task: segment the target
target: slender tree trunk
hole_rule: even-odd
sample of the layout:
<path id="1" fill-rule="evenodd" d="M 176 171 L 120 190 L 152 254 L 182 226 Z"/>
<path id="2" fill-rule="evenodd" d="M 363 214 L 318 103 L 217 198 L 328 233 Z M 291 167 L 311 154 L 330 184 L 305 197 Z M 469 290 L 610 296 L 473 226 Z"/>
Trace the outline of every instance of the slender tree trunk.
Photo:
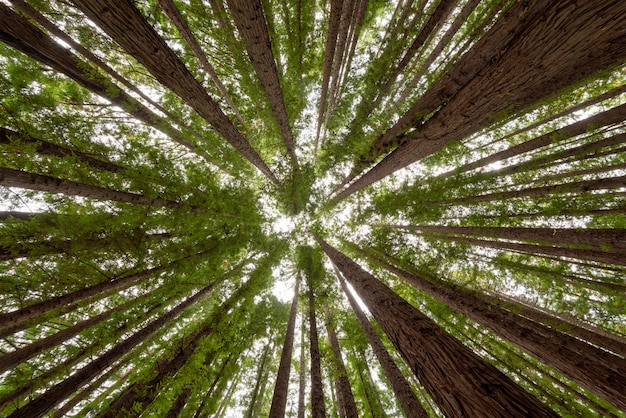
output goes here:
<path id="1" fill-rule="evenodd" d="M 219 132 L 227 141 L 274 183 L 279 182 L 270 169 L 200 84 L 183 63 L 149 24 L 130 1 L 104 0 L 73 0 L 73 3 L 103 30 L 124 48 L 124 50 L 146 67 L 159 82 L 170 89 L 180 97 Z M 149 49 L 151 53 L 145 53 Z"/>
<path id="2" fill-rule="evenodd" d="M 321 374 L 320 356 L 317 329 L 315 307 L 315 300 L 311 284 L 309 283 L 308 295 L 309 299 L 309 324 L 310 346 L 311 365 L 310 369 L 311 377 L 311 401 L 312 409 L 311 413 L 312 418 L 325 418 L 326 414 L 324 402 L 323 388 Z"/>
<path id="3" fill-rule="evenodd" d="M 233 379 L 230 385 L 226 394 L 222 400 L 215 415 L 216 418 L 221 417 L 224 412 L 227 405 L 230 401 L 233 395 L 241 377 L 241 373 L 239 371 Z"/>
<path id="4" fill-rule="evenodd" d="M 229 9 L 240 34 L 246 46 L 247 51 L 258 78 L 268 98 L 270 106 L 274 114 L 286 147 L 295 169 L 299 169 L 295 148 L 295 144 L 280 82 L 265 18 L 260 0 L 228 0 Z"/>
<path id="5" fill-rule="evenodd" d="M 502 373 L 481 358 L 453 337 L 346 256 L 317 237 L 315 238 L 332 261 L 356 290 L 387 335 L 445 415 L 451 417 L 480 416 L 502 417 L 555 416 L 552 411 L 518 386 Z"/>
<path id="6" fill-rule="evenodd" d="M 299 288 L 300 276 L 298 275 L 296 281 L 293 298 L 282 351 L 281 358 L 275 384 L 274 393 L 270 410 L 269 417 L 281 418 L 285 416 L 285 411 L 288 393 L 289 378 L 291 367 L 295 326 L 297 311 Z"/>
<path id="7" fill-rule="evenodd" d="M 94 158 L 85 153 L 75 150 L 40 139 L 34 138 L 24 133 L 17 132 L 9 129 L 0 127 L 0 144 L 10 144 L 14 143 L 31 145 L 36 144 L 35 151 L 40 154 L 59 156 L 57 157 L 75 156 L 82 162 L 93 168 L 107 171 L 113 173 L 123 172 L 126 168 L 111 162 Z"/>
<path id="8" fill-rule="evenodd" d="M 576 338 L 528 319 L 518 314 L 482 300 L 477 296 L 457 287 L 429 280 L 417 274 L 400 269 L 382 260 L 378 259 L 382 266 L 417 288 L 425 292 L 522 348 L 573 380 L 583 387 L 603 397 L 619 408 L 626 409 L 626 399 L 622 396 L 626 391 L 626 381 L 622 378 L 626 373 L 626 360 L 620 358 Z"/>
<path id="9" fill-rule="evenodd" d="M 335 329 L 334 321 L 327 303 L 325 303 L 325 310 L 326 326 L 331 346 L 335 360 L 336 375 L 335 379 L 338 391 L 338 400 L 341 406 L 342 414 L 343 412 L 342 418 L 357 417 L 358 413 L 357 408 L 348 377 L 347 371 L 344 363 Z"/>
<path id="10" fill-rule="evenodd" d="M 201 299 L 213 289 L 214 284 L 211 284 L 175 307 L 116 345 L 88 364 L 64 380 L 58 383 L 22 407 L 15 410 L 9 417 L 13 418 L 24 417 L 41 417 L 73 393 L 77 387 L 81 387 L 95 377 L 134 347 L 141 343 L 176 317 L 186 309 Z"/>
<path id="11" fill-rule="evenodd" d="M 259 395 L 261 384 L 262 378 L 264 374 L 266 366 L 267 361 L 269 356 L 269 350 L 270 346 L 268 345 L 264 347 L 260 362 L 257 369 L 257 373 L 255 381 L 255 385 L 252 392 L 247 410 L 246 411 L 245 418 L 252 418 L 254 414 L 257 398 Z"/>
<path id="12" fill-rule="evenodd" d="M 188 140 L 166 120 L 158 116 L 107 79 L 96 73 L 87 70 L 88 66 L 74 55 L 23 17 L 14 12 L 4 4 L 0 4 L 0 40 L 24 53 L 32 58 L 45 64 L 66 75 L 85 88 L 120 107 L 140 121 L 159 130 L 167 135 L 174 141 L 194 152 L 198 152 L 194 144 Z"/>
<path id="13" fill-rule="evenodd" d="M 445 178 L 453 174 L 465 172 L 532 151 L 554 144 L 555 140 L 562 141 L 589 131 L 592 128 L 596 129 L 600 127 L 609 126 L 621 122 L 626 119 L 626 103 L 611 109 L 597 114 L 559 129 L 555 130 L 488 156 L 471 163 L 467 164 L 441 176 Z M 520 172 L 526 167 L 536 164 L 541 164 L 542 159 L 539 159 L 515 165 L 510 168 L 506 168 L 507 172 Z M 618 135 L 616 139 L 606 139 L 596 142 L 602 144 L 612 145 L 612 142 L 619 143 L 623 142 L 623 135 Z M 593 144 L 585 144 L 570 151 L 564 151 L 561 155 L 566 156 L 574 150 L 585 151 L 589 148 L 593 151 Z M 560 152 L 555 155 L 559 156 Z M 513 167 L 517 168 L 513 171 Z"/>
<path id="14" fill-rule="evenodd" d="M 203 68 L 209 76 L 218 89 L 222 96 L 226 101 L 241 124 L 245 126 L 245 122 L 238 109 L 225 87 L 219 78 L 214 68 L 209 62 L 201 47 L 189 27 L 173 0 L 158 0 L 161 7 L 175 26 L 196 57 L 200 62 Z"/>
<path id="15" fill-rule="evenodd" d="M 345 294 L 367 338 L 369 343 L 394 391 L 395 395 L 403 410 L 406 417 L 412 417 L 427 418 L 428 415 L 417 398 L 409 383 L 393 360 L 383 344 L 375 330 L 349 290 L 340 272 L 336 269 L 336 275 Z"/>
<path id="16" fill-rule="evenodd" d="M 520 110 L 598 71 L 619 64 L 626 55 L 626 44 L 619 41 L 626 33 L 626 7 L 620 0 L 608 0 L 586 4 L 582 7 L 543 0 L 532 2 L 514 3 L 470 51 L 466 53 L 444 78 L 429 90 L 393 127 L 380 137 L 372 148 L 373 155 L 380 155 L 393 144 L 401 144 L 373 168 L 333 198 L 335 204 L 355 192 L 408 165 L 444 148 L 450 141 L 463 139 L 488 125 L 505 110 L 510 113 Z M 403 134 L 412 127 L 417 128 L 408 135 Z M 573 42 L 574 37 L 581 42 Z"/>
<path id="17" fill-rule="evenodd" d="M 501 227 L 470 227 L 427 225 L 382 225 L 386 227 L 416 231 L 466 235 L 513 240 L 529 241 L 535 243 L 542 244 L 546 243 L 553 246 L 564 247 L 575 246 L 608 252 L 626 249 L 626 229 L 608 228 L 599 229 L 547 228 Z"/>
<path id="18" fill-rule="evenodd" d="M 305 316 L 302 314 L 301 329 L 300 352 L 299 382 L 298 403 L 297 418 L 304 418 L 305 414 L 305 392 L 306 384 L 305 361 Z"/>
<path id="19" fill-rule="evenodd" d="M 48 176 L 0 167 L 0 185 L 11 187 L 16 187 L 25 189 L 66 195 L 71 196 L 79 196 L 97 200 L 112 201 L 173 209 L 180 209 L 184 207 L 182 203 L 156 198 L 151 198 L 138 194 L 128 192 L 118 191 L 106 188 Z"/>

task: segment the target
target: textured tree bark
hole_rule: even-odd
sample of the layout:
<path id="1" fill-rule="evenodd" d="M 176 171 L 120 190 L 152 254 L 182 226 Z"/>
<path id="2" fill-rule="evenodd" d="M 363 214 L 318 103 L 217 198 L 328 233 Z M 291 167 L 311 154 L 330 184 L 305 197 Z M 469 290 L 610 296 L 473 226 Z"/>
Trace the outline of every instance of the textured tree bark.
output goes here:
<path id="1" fill-rule="evenodd" d="M 587 389 L 603 397 L 620 409 L 626 409 L 626 401 L 623 396 L 626 391 L 626 381 L 622 378 L 626 373 L 626 360 L 620 358 L 585 342 L 571 336 L 528 319 L 518 314 L 482 300 L 478 296 L 458 288 L 431 281 L 415 273 L 411 273 L 396 267 L 382 260 L 376 259 L 382 266 L 414 286 L 439 300 L 532 354 Z"/>
<path id="2" fill-rule="evenodd" d="M 369 343 L 393 389 L 395 395 L 403 410 L 406 417 L 427 418 L 428 415 L 417 398 L 410 385 L 387 351 L 375 330 L 349 290 L 340 272 L 336 270 L 336 274 L 342 288 L 362 328 L 365 333 Z"/>
<path id="3" fill-rule="evenodd" d="M 542 404 L 503 374 L 466 347 L 387 287 L 361 268 L 353 261 L 318 237 L 315 237 L 321 247 L 359 294 L 380 325 L 423 385 L 431 395 L 444 414 L 450 417 L 481 416 L 500 417 L 556 416 L 553 411 Z"/>
<path id="4" fill-rule="evenodd" d="M 78 151 L 40 139 L 34 138 L 26 134 L 14 131 L 6 128 L 0 127 L 0 144 L 36 144 L 35 152 L 46 155 L 52 155 L 60 157 L 75 156 L 82 162 L 93 168 L 107 171 L 113 173 L 117 173 L 122 172 L 126 168 L 111 162 L 94 158 L 85 153 Z"/>
<path id="5" fill-rule="evenodd" d="M 305 316 L 302 314 L 301 329 L 300 352 L 300 356 L 299 379 L 298 402 L 297 418 L 304 418 L 305 414 L 305 390 L 306 386 L 305 365 Z"/>
<path id="6" fill-rule="evenodd" d="M 590 250 L 574 248 L 568 248 L 552 246 L 544 246 L 532 244 L 525 244 L 491 240 L 445 235 L 426 233 L 424 236 L 440 240 L 455 242 L 460 242 L 478 246 L 506 250 L 534 255 L 545 255 L 558 257 L 573 258 L 581 260 L 592 261 L 615 265 L 626 265 L 626 250 L 619 248 L 612 252 L 607 252 L 596 250 Z"/>
<path id="7" fill-rule="evenodd" d="M 313 292 L 309 284 L 308 294 L 309 300 L 309 325 L 310 347 L 311 365 L 310 369 L 311 377 L 311 402 L 312 408 L 311 413 L 312 418 L 325 418 L 326 414 L 324 402 L 323 388 L 321 374 L 320 357 L 316 319 L 315 308 L 315 300 Z"/>
<path id="8" fill-rule="evenodd" d="M 584 229 L 562 228 L 490 227 L 475 227 L 432 225 L 382 225 L 386 227 L 411 231 L 434 232 L 448 234 L 455 234 L 494 238 L 519 241 L 529 241 L 535 244 L 543 245 L 547 244 L 559 247 L 575 247 L 607 252 L 626 250 L 626 229 L 610 228 L 599 229 L 591 228 Z"/>
<path id="9" fill-rule="evenodd" d="M 13 11 L 4 4 L 0 4 L 0 40 L 34 59 L 43 63 L 66 75 L 85 88 L 120 107 L 140 121 L 159 130 L 181 145 L 194 152 L 198 152 L 195 145 L 185 138 L 182 133 L 171 127 L 169 122 L 155 114 L 136 100 L 107 79 L 94 72 L 89 72 L 86 65 L 74 55 L 24 18 Z"/>
<path id="10" fill-rule="evenodd" d="M 148 295 L 144 295 L 133 299 L 108 310 L 97 315 L 92 316 L 85 320 L 79 322 L 47 337 L 38 340 L 13 351 L 0 356 L 0 373 L 7 371 L 55 346 L 59 345 L 83 331 L 89 328 L 109 319 L 117 312 L 121 312 L 146 299 Z"/>
<path id="11" fill-rule="evenodd" d="M 173 0 L 158 0 L 161 7 L 175 26 L 196 57 L 200 62 L 202 66 L 218 89 L 222 96 L 226 101 L 235 115 L 244 127 L 245 123 L 238 109 L 225 87 L 219 78 L 214 68 L 209 62 L 201 47 L 189 27 Z"/>
<path id="12" fill-rule="evenodd" d="M 181 203 L 157 198 L 151 198 L 141 195 L 133 193 L 113 190 L 101 187 L 53 177 L 0 167 L 0 185 L 11 187 L 15 187 L 38 191 L 84 197 L 98 200 L 119 202 L 167 208 L 172 209 L 180 209 L 184 207 Z"/>
<path id="13" fill-rule="evenodd" d="M 274 183 L 279 182 L 270 169 L 214 101 L 182 62 L 148 23 L 130 0 L 119 1 L 115 0 L 74 0 L 74 4 L 102 29 L 151 72 L 158 81 L 178 95 L 202 117 L 236 149 Z"/>
<path id="14" fill-rule="evenodd" d="M 531 140 L 526 141 L 458 168 L 443 177 L 468 171 L 516 156 L 533 151 L 546 146 L 554 144 L 555 140 L 560 141 L 582 134 L 590 130 L 619 123 L 626 119 L 626 103 L 603 112 L 592 116 L 567 126 L 539 136 Z M 615 139 L 606 139 L 590 144 L 585 144 L 574 149 L 581 151 L 593 150 L 595 144 L 606 144 L 602 146 L 607 146 L 623 142 L 624 134 L 614 136 Z M 511 170 L 519 170 L 520 173 L 525 167 L 535 164 L 541 164 L 543 160 L 549 161 L 549 157 L 542 157 L 542 159 L 538 159 L 506 168 L 507 172 Z M 555 153 L 557 157 L 561 155 L 560 159 L 571 154 L 569 150 L 561 153 Z M 503 171 L 495 171 L 499 174 Z"/>
<path id="15" fill-rule="evenodd" d="M 295 169 L 300 169 L 295 151 L 295 144 L 280 82 L 261 2 L 260 0 L 228 0 L 229 9 L 240 34 L 246 46 L 246 50 L 261 84 L 268 98 L 270 106 L 276 118 L 282 137 Z"/>
<path id="16" fill-rule="evenodd" d="M 336 384 L 338 391 L 338 400 L 340 404 L 343 415 L 341 416 L 348 418 L 358 416 L 358 412 L 348 377 L 335 329 L 332 316 L 327 303 L 325 305 L 325 312 L 326 326 L 331 346 L 335 359 L 335 366 L 337 374 L 335 378 Z"/>
<path id="17" fill-rule="evenodd" d="M 380 137 L 372 148 L 372 155 L 380 155 L 393 144 L 401 144 L 379 163 L 332 199 L 335 204 L 355 192 L 408 165 L 444 148 L 450 141 L 462 139 L 486 126 L 505 112 L 514 113 L 598 71 L 621 63 L 626 56 L 626 43 L 621 41 L 626 35 L 626 6 L 620 0 L 604 0 L 581 5 L 574 0 L 556 3 L 546 0 L 539 1 L 514 3 L 468 53 L 399 120 L 393 127 Z M 428 114 L 433 115 L 427 121 L 422 120 Z M 406 134 L 411 127 L 416 129 Z"/>
<path id="18" fill-rule="evenodd" d="M 277 375 L 271 407 L 270 408 L 269 417 L 281 418 L 285 416 L 285 411 L 287 399 L 292 357 L 295 326 L 297 311 L 300 277 L 298 274 L 296 281 L 293 300 L 291 306 L 289 319 L 287 325 L 281 358 Z"/>
<path id="19" fill-rule="evenodd" d="M 43 416 L 49 411 L 72 394 L 75 390 L 91 380 L 111 365 L 130 350 L 147 339 L 154 333 L 180 314 L 187 308 L 201 299 L 212 290 L 215 285 L 211 284 L 176 306 L 166 313 L 105 352 L 99 357 L 86 365 L 64 380 L 58 383 L 22 407 L 15 410 L 8 418 L 14 418 L 27 417 L 38 418 Z"/>

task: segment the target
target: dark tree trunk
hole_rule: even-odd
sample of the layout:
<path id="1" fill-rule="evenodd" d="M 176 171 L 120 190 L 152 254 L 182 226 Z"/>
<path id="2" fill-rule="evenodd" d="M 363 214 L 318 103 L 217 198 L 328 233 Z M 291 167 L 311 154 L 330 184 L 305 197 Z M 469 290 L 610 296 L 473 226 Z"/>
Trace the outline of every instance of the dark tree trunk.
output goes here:
<path id="1" fill-rule="evenodd" d="M 450 141 L 463 139 L 488 125 L 503 112 L 516 112 L 599 71 L 621 63 L 626 55 L 626 43 L 620 41 L 626 34 L 626 6 L 619 0 L 604 0 L 577 5 L 573 0 L 566 4 L 543 1 L 515 3 L 502 15 L 496 23 L 458 63 L 409 110 L 389 131 L 382 135 L 372 148 L 372 155 L 382 155 L 390 146 L 400 144 L 396 149 L 373 168 L 332 199 L 334 203 L 396 171 L 445 147 Z M 417 128 L 408 135 L 403 133 L 413 127 Z M 422 120 L 431 113 L 430 120 Z"/>
<path id="2" fill-rule="evenodd" d="M 325 252 L 355 289 L 377 321 L 423 385 L 428 391 L 444 414 L 450 417 L 482 416 L 521 417 L 538 416 L 555 417 L 555 413 L 542 404 L 494 367 L 485 361 L 412 306 L 373 276 L 362 269 L 353 261 L 317 237 L 315 237 Z"/>
<path id="3" fill-rule="evenodd" d="M 183 137 L 182 133 L 171 127 L 168 121 L 158 116 L 107 79 L 95 73 L 88 70 L 86 65 L 74 55 L 23 17 L 14 12 L 4 4 L 0 4 L 0 40 L 22 52 L 34 59 L 43 63 L 66 75 L 85 88 L 117 105 L 142 122 L 159 130 L 167 135 L 174 141 L 184 146 L 190 150 L 196 152 L 195 145 Z"/>
<path id="4" fill-rule="evenodd" d="M 184 207 L 181 203 L 157 198 L 151 198 L 138 194 L 128 192 L 118 191 L 98 186 L 91 185 L 44 175 L 37 174 L 6 168 L 0 167 L 0 185 L 11 187 L 16 187 L 31 190 L 74 196 L 78 196 L 105 201 L 112 201 L 173 209 L 179 209 Z"/>
<path id="5" fill-rule="evenodd" d="M 257 372 L 255 381 L 255 385 L 251 394 L 247 410 L 246 411 L 245 418 L 252 418 L 254 415 L 256 405 L 257 397 L 259 396 L 260 390 L 261 385 L 266 366 L 267 361 L 269 356 L 269 345 L 264 348 L 260 363 L 257 368 Z"/>
<path id="6" fill-rule="evenodd" d="M 428 418 L 428 415 L 417 398 L 409 383 L 393 360 L 383 344 L 375 330 L 349 290 L 340 272 L 338 270 L 336 274 L 342 288 L 367 338 L 369 343 L 393 389 L 395 395 L 403 410 L 406 417 Z"/>
<path id="7" fill-rule="evenodd" d="M 378 259 L 383 266 L 409 283 L 491 330 L 532 354 L 587 389 L 603 397 L 619 408 L 626 409 L 626 399 L 622 396 L 626 391 L 626 381 L 622 378 L 626 373 L 626 360 L 620 358 L 585 342 L 571 336 L 528 319 L 518 314 L 482 300 L 477 296 L 457 287 L 429 280 L 415 273 L 411 273 L 393 266 L 386 262 Z"/>
<path id="8" fill-rule="evenodd" d="M 302 316 L 301 327 L 300 354 L 299 381 L 298 399 L 298 403 L 297 418 L 304 418 L 305 414 L 305 390 L 306 386 L 305 363 L 305 315 Z"/>
<path id="9" fill-rule="evenodd" d="M 110 36 L 121 45 L 124 50 L 144 65 L 161 84 L 167 87 L 179 96 L 201 116 L 208 122 L 237 150 L 273 182 L 279 182 L 269 168 L 244 137 L 237 129 L 182 62 L 144 18 L 130 1 L 104 0 L 74 0 L 73 3 Z"/>
<path id="10" fill-rule="evenodd" d="M 326 326 L 331 346 L 335 360 L 336 375 L 335 379 L 336 383 L 338 399 L 343 415 L 340 416 L 348 418 L 358 416 L 358 412 L 348 377 L 347 371 L 343 359 L 335 329 L 334 320 L 329 309 L 327 304 L 325 304 L 325 310 Z"/>
<path id="11" fill-rule="evenodd" d="M 196 57 L 200 62 L 202 66 L 218 89 L 222 96 L 226 101 L 235 115 L 243 126 L 245 122 L 238 109 L 225 87 L 219 78 L 214 68 L 209 62 L 201 47 L 189 27 L 173 0 L 158 0 L 161 7 L 175 26 L 182 37 L 189 46 Z"/>
<path id="12" fill-rule="evenodd" d="M 166 325 L 186 309 L 194 304 L 212 290 L 215 285 L 211 284 L 187 299 L 172 309 L 102 354 L 101 356 L 86 365 L 64 380 L 58 383 L 22 407 L 15 410 L 9 417 L 14 418 L 28 417 L 30 418 L 41 417 L 73 393 L 77 388 L 82 386 L 91 380 L 129 351 L 147 339 L 154 333 Z"/>
<path id="13" fill-rule="evenodd" d="M 287 111 L 270 40 L 262 5 L 260 0 L 228 0 L 229 9 L 240 34 L 245 44 L 248 55 L 259 80 L 268 98 L 270 106 L 274 114 L 286 147 L 295 169 L 299 168 L 295 149 L 295 145 Z"/>
<path id="14" fill-rule="evenodd" d="M 309 300 L 309 325 L 310 347 L 311 365 L 310 369 L 311 377 L 311 401 L 312 409 L 311 413 L 312 418 L 325 418 L 326 414 L 324 402 L 323 387 L 321 375 L 321 367 L 317 327 L 316 321 L 315 302 L 313 291 L 309 284 L 308 294 Z"/>
<path id="15" fill-rule="evenodd" d="M 293 349 L 294 335 L 298 301 L 299 285 L 300 280 L 298 275 L 294 290 L 294 295 L 291 307 L 289 319 L 287 325 L 281 358 L 275 384 L 274 393 L 270 410 L 269 417 L 281 418 L 285 416 L 285 411 L 287 399 Z"/>

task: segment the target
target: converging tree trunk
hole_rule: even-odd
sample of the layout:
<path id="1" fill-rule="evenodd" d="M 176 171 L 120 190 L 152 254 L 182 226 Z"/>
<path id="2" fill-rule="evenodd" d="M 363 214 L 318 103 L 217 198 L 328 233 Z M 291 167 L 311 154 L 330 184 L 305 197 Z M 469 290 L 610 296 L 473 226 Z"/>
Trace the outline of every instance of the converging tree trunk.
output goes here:
<path id="1" fill-rule="evenodd" d="M 382 328 L 445 415 L 451 417 L 478 416 L 524 417 L 533 416 L 553 417 L 555 414 L 503 374 L 466 347 L 370 274 L 365 271 L 353 261 L 318 237 L 316 239 L 324 251 L 355 289 Z"/>
<path id="2" fill-rule="evenodd" d="M 325 418 L 326 414 L 324 400 L 323 387 L 321 375 L 320 355 L 319 348 L 317 327 L 315 309 L 315 299 L 313 291 L 309 284 L 308 294 L 309 300 L 309 324 L 310 346 L 311 365 L 310 369 L 311 377 L 311 394 L 312 418 Z"/>

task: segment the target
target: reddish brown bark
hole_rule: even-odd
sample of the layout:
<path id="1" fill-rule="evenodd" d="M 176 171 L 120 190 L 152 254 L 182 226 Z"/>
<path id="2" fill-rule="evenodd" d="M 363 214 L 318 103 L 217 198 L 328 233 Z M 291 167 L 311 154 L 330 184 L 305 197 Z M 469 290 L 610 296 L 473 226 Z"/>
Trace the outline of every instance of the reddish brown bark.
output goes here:
<path id="1" fill-rule="evenodd" d="M 325 307 L 325 312 L 326 326 L 331 346 L 333 352 L 336 371 L 335 382 L 336 382 L 338 402 L 340 406 L 341 416 L 346 418 L 358 416 L 358 412 L 348 377 L 335 329 L 334 320 L 326 302 Z"/>
<path id="2" fill-rule="evenodd" d="M 229 9 L 239 32 L 245 44 L 248 55 L 259 80 L 268 98 L 270 106 L 274 114 L 286 147 L 295 168 L 299 167 L 295 150 L 295 144 L 280 82 L 265 18 L 260 0 L 228 0 Z"/>
<path id="3" fill-rule="evenodd" d="M 151 198 L 141 195 L 133 193 L 113 190 L 101 187 L 53 177 L 0 167 L 0 184 L 9 187 L 16 187 L 31 190 L 74 196 L 79 196 L 97 200 L 112 201 L 173 209 L 180 209 L 184 207 L 181 203 L 157 198 Z"/>
<path id="4" fill-rule="evenodd" d="M 426 418 L 428 415 L 417 398 L 409 383 L 393 360 L 366 316 L 348 289 L 344 279 L 338 270 L 336 274 L 342 288 L 367 338 L 369 343 L 393 389 L 394 393 L 404 412 L 405 416 L 409 417 Z"/>
<path id="5" fill-rule="evenodd" d="M 178 95 L 202 117 L 236 149 L 273 182 L 279 182 L 270 169 L 195 78 L 183 63 L 148 23 L 130 1 L 104 0 L 74 0 L 73 3 L 138 61 L 147 68 L 158 81 Z"/>
<path id="6" fill-rule="evenodd" d="M 370 274 L 365 271 L 349 258 L 320 239 L 315 237 L 325 252 L 355 289 L 377 321 L 423 385 L 446 416 L 453 417 L 478 416 L 503 417 L 556 416 L 551 410 L 539 402 L 495 368 L 474 353 Z"/>
<path id="7" fill-rule="evenodd" d="M 414 231 L 433 232 L 449 234 L 456 234 L 496 238 L 519 241 L 530 241 L 536 244 L 548 244 L 560 247 L 569 247 L 588 248 L 600 251 L 609 252 L 621 250 L 626 250 L 626 229 L 612 228 L 599 229 L 591 228 L 582 229 L 578 228 L 535 228 L 513 227 L 479 227 L 428 225 L 383 225 L 387 227 Z"/>
<path id="8" fill-rule="evenodd" d="M 427 293 L 482 325 L 486 326 L 508 340 L 527 351 L 589 390 L 603 397 L 620 409 L 626 408 L 626 402 L 622 395 L 626 390 L 626 382 L 622 377 L 626 372 L 626 360 L 620 358 L 574 337 L 530 320 L 511 311 L 504 309 L 497 305 L 487 303 L 475 295 L 460 288 L 427 279 L 421 275 L 403 270 L 379 259 L 378 260 L 383 266 L 417 288 Z"/>
<path id="9" fill-rule="evenodd" d="M 176 142 L 195 152 L 197 147 L 171 126 L 166 120 L 158 116 L 119 88 L 107 79 L 98 74 L 87 70 L 88 66 L 65 48 L 21 16 L 14 12 L 4 4 L 0 4 L 0 40 L 34 59 L 43 63 L 66 75 L 85 88 L 119 106 L 138 120 L 163 132 Z"/>
<path id="10" fill-rule="evenodd" d="M 323 390 L 321 374 L 320 355 L 319 348 L 315 308 L 315 297 L 309 283 L 308 295 L 309 301 L 309 326 L 310 348 L 311 364 L 310 368 L 311 378 L 311 413 L 312 418 L 326 418 Z"/>
<path id="11" fill-rule="evenodd" d="M 24 417 L 41 417 L 73 393 L 77 388 L 82 386 L 91 380 L 129 351 L 147 339 L 154 333 L 174 319 L 187 308 L 202 298 L 213 289 L 213 283 L 176 306 L 166 313 L 105 352 L 99 357 L 83 367 L 70 376 L 55 385 L 22 407 L 15 410 L 9 417 L 13 418 Z"/>
<path id="12" fill-rule="evenodd" d="M 280 418 L 285 416 L 285 411 L 288 393 L 289 377 L 291 366 L 293 348 L 295 325 L 297 311 L 300 276 L 298 276 L 295 284 L 293 301 L 291 306 L 289 319 L 287 325 L 281 358 L 277 375 L 275 387 L 269 414 L 269 417 L 273 417 Z"/>
<path id="13" fill-rule="evenodd" d="M 331 200 L 336 203 L 353 193 L 410 164 L 440 150 L 453 140 L 460 140 L 490 124 L 505 112 L 514 113 L 598 71 L 621 63 L 626 56 L 626 43 L 621 41 L 626 35 L 626 6 L 620 0 L 605 0 L 578 5 L 574 0 L 556 3 L 546 0 L 531 2 L 518 2 L 513 4 L 471 50 L 388 131 L 380 137 L 372 148 L 372 155 L 380 155 L 393 144 L 401 144 L 373 168 Z M 422 120 L 426 115 L 433 115 L 428 120 Z M 414 132 L 404 134 L 414 126 Z"/>
<path id="14" fill-rule="evenodd" d="M 189 27 L 179 10 L 172 0 L 158 0 L 161 7 L 173 23 L 200 63 L 218 89 L 222 96 L 226 101 L 237 118 L 243 126 L 245 123 L 237 107 L 216 72 L 214 68 L 209 62 L 201 47 Z"/>

